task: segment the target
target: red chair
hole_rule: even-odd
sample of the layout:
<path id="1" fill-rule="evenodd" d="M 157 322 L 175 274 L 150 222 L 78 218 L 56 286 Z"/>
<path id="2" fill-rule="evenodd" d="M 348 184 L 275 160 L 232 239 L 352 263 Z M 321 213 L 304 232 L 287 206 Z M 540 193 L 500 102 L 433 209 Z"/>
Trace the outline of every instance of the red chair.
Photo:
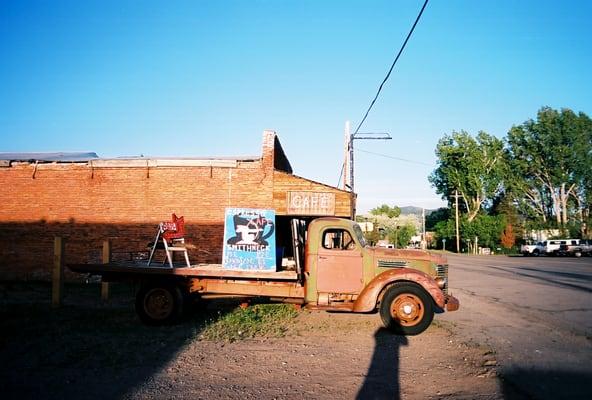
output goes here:
<path id="1" fill-rule="evenodd" d="M 156 247 L 165 249 L 167 259 L 171 268 L 173 268 L 173 264 L 174 252 L 183 252 L 187 266 L 190 267 L 191 265 L 189 260 L 184 238 L 185 235 L 184 216 L 178 217 L 173 212 L 172 217 L 172 221 L 162 222 L 159 225 L 158 231 L 152 248 L 148 262 L 148 266 L 150 266 Z M 159 246 L 161 236 L 163 247 Z"/>
<path id="2" fill-rule="evenodd" d="M 161 222 L 164 231 L 162 237 L 171 244 L 174 239 L 184 239 L 185 233 L 184 220 L 184 216 L 178 217 L 173 212 L 172 217 L 172 222 Z"/>

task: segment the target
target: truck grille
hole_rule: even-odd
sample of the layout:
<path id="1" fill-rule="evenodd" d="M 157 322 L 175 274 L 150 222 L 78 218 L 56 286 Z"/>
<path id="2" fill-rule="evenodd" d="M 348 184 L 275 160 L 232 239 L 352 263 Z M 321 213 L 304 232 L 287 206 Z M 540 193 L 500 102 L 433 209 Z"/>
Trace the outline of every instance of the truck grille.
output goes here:
<path id="1" fill-rule="evenodd" d="M 446 280 L 446 284 L 443 290 L 443 291 L 446 295 L 448 292 L 448 265 L 437 265 L 436 270 L 437 273 L 437 277 L 443 278 Z"/>
<path id="2" fill-rule="evenodd" d="M 377 264 L 379 268 L 380 267 L 395 268 L 400 268 L 405 267 L 408 265 L 408 261 L 396 260 L 378 260 Z"/>

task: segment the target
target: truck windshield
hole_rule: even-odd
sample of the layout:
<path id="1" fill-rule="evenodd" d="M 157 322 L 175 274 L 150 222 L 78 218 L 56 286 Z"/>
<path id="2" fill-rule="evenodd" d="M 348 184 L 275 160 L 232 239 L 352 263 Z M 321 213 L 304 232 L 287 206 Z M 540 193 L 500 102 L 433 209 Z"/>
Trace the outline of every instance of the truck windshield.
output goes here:
<path id="1" fill-rule="evenodd" d="M 364 236 L 362 231 L 360 227 L 356 222 L 353 226 L 354 234 L 355 234 L 358 241 L 362 247 L 366 247 L 367 244 Z"/>

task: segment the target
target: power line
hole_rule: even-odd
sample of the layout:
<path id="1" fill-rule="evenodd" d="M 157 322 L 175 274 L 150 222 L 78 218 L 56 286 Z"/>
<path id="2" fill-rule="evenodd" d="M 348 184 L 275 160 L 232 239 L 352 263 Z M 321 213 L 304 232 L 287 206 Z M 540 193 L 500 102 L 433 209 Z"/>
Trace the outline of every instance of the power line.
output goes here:
<path id="1" fill-rule="evenodd" d="M 405 40 L 398 53 L 389 70 L 387 74 L 380 85 L 376 94 L 365 114 L 363 118 L 356 129 L 353 135 L 357 134 L 362 125 L 365 121 L 370 111 L 373 107 L 384 85 L 389 78 L 391 73 L 393 70 L 404 49 L 416 26 L 423 12 L 427 5 L 429 0 L 425 0 L 425 1 L 416 19 Z"/>
<path id="2" fill-rule="evenodd" d="M 396 160 L 410 163 L 415 164 L 432 167 L 433 165 L 434 164 L 429 164 L 424 162 L 411 160 L 388 155 L 359 149 L 355 149 L 355 151 L 357 151 L 373 155 L 380 156 L 382 157 Z"/>

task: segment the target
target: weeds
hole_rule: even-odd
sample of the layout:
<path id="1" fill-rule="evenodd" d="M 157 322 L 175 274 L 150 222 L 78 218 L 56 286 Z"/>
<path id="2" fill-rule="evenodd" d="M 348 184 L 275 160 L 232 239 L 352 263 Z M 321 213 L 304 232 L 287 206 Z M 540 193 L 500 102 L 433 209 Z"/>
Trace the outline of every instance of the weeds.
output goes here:
<path id="1" fill-rule="evenodd" d="M 232 341 L 259 336 L 268 337 L 283 337 L 298 313 L 293 306 L 286 304 L 259 304 L 243 309 L 239 307 L 228 313 L 217 317 L 209 321 L 201 333 L 200 338 L 208 340 L 223 340 Z"/>

